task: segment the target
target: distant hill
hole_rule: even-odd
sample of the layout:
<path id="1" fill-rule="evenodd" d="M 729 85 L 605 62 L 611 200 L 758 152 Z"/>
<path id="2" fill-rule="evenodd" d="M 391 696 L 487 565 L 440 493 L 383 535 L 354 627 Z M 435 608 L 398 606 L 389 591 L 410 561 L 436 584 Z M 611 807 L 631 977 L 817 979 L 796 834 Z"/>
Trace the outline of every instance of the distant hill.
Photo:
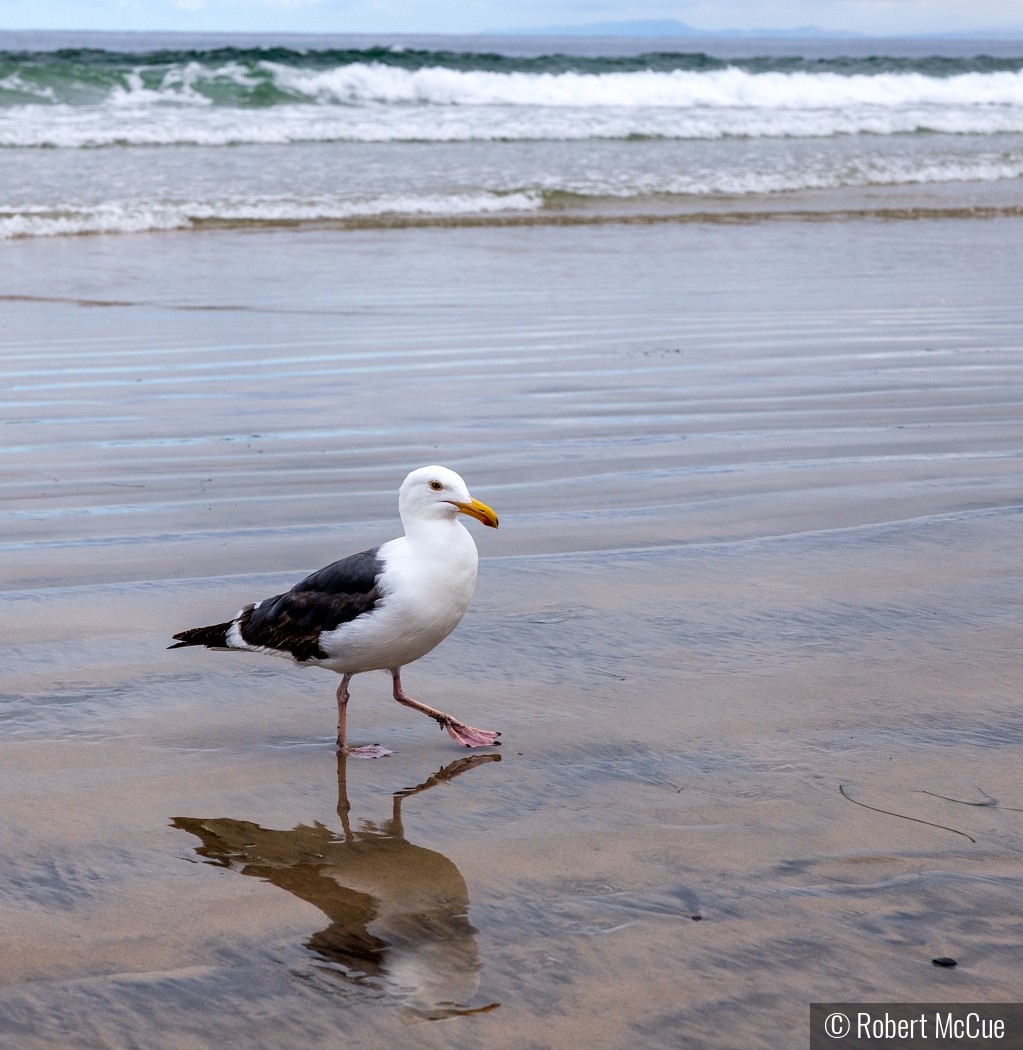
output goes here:
<path id="1" fill-rule="evenodd" d="M 702 37 L 797 38 L 832 39 L 862 38 L 863 34 L 844 31 L 833 31 L 814 26 L 806 26 L 788 29 L 710 30 L 700 29 L 675 20 L 636 20 L 632 21 L 590 23 L 577 25 L 558 25 L 502 30 L 486 30 L 487 35 L 639 37 Z"/>

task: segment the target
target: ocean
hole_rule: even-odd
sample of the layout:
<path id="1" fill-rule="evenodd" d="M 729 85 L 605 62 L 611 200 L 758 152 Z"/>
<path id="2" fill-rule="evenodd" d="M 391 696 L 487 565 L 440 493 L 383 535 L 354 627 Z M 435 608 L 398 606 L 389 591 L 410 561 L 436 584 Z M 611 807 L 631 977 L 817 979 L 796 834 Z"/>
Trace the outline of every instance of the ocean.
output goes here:
<path id="1" fill-rule="evenodd" d="M 662 218 L 709 207 L 726 210 L 784 206 L 797 194 L 966 185 L 1004 188 L 1023 177 L 1023 43 L 929 43 L 804 41 L 560 40 L 501 38 L 295 39 L 5 33 L 0 45 L 0 238 L 195 228 L 209 225 L 335 223 L 363 226 L 447 222 L 544 222 L 629 215 Z"/>
<path id="2" fill-rule="evenodd" d="M 847 41 L 341 40 L 5 34 L 0 134 L 0 590 L 0 1050 L 524 1050 L 782 1050 L 806 1044 L 811 1001 L 1012 1002 L 1023 979 L 1023 714 L 1021 710 L 1023 383 L 1021 44 Z M 283 591 L 318 567 L 400 535 L 396 490 L 412 468 L 446 464 L 501 517 L 498 531 L 467 520 L 481 557 L 473 604 L 452 636 L 401 674 L 412 697 L 501 734 L 501 747 L 466 753 L 430 720 L 395 703 L 385 673 L 351 682 L 350 739 L 394 752 L 378 762 L 336 756 L 336 675 L 255 654 L 168 649 L 174 634 Z"/>

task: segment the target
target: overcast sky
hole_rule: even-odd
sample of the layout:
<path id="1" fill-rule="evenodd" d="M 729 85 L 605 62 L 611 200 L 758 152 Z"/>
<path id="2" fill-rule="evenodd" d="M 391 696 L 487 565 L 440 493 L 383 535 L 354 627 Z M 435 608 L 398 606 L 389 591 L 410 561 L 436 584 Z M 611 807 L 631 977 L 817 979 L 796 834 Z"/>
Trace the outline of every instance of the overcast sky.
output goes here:
<path id="1" fill-rule="evenodd" d="M 678 0 L 674 2 L 611 0 L 437 0 L 0 0 L 0 28 L 75 28 L 123 30 L 346 32 L 419 32 L 476 33 L 484 30 L 646 19 L 674 19 L 702 29 L 794 28 L 811 24 L 831 30 L 847 30 L 874 35 L 928 34 L 1023 28 L 1023 0 Z"/>

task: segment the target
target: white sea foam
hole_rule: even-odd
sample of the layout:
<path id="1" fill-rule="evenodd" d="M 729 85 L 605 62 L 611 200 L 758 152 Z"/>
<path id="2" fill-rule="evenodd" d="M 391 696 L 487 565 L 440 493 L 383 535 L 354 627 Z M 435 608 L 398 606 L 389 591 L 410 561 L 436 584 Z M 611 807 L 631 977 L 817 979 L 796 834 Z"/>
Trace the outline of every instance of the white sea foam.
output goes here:
<path id="1" fill-rule="evenodd" d="M 200 223 L 214 221 L 247 223 L 308 222 L 394 216 L 426 216 L 437 217 L 493 214 L 499 212 L 535 210 L 543 205 L 539 194 L 521 193 L 505 194 L 490 193 L 380 197 L 364 200 L 342 200 L 230 199 L 209 202 L 165 203 L 139 202 L 104 202 L 96 205 L 61 208 L 31 207 L 0 213 L 0 239 L 104 233 L 130 233 L 191 228 Z"/>
<path id="2" fill-rule="evenodd" d="M 848 161 L 840 167 L 820 165 L 772 171 L 744 171 L 723 169 L 711 172 L 678 175 L 672 178 L 646 181 L 644 191 L 649 194 L 710 195 L 752 195 L 820 189 L 837 189 L 857 187 L 938 184 L 957 182 L 991 182 L 1023 178 L 1023 152 L 999 156 L 989 156 L 972 159 L 930 158 L 859 158 Z M 617 187 L 609 190 L 607 195 L 626 198 L 637 195 L 637 189 Z"/>
<path id="3" fill-rule="evenodd" d="M 378 141 L 571 140 L 641 136 L 675 139 L 712 139 L 724 137 L 821 137 L 863 133 L 888 135 L 924 130 L 956 134 L 991 134 L 1023 131 L 1023 72 L 966 73 L 944 78 L 912 73 L 843 76 L 832 73 L 751 73 L 733 68 L 705 72 L 513 73 L 426 68 L 413 71 L 376 64 L 357 63 L 322 71 L 261 62 L 261 76 L 289 101 L 261 107 L 214 103 L 207 91 L 218 83 L 254 88 L 260 83 L 257 73 L 234 62 L 211 68 L 193 62 L 167 70 L 158 84 L 147 86 L 140 71 L 127 74 L 99 104 L 81 105 L 35 103 L 0 107 L 0 146 L 93 147 L 115 145 L 282 143 L 305 141 Z"/>
<path id="4" fill-rule="evenodd" d="M 527 107 L 342 107 L 280 106 L 264 111 L 216 108 L 185 110 L 120 106 L 86 112 L 68 107 L 24 107 L 0 112 L 0 146 L 95 147 L 117 145 L 180 145 L 284 144 L 297 142 L 476 141 L 623 139 L 631 137 L 678 139 L 713 139 L 725 137 L 813 138 L 855 134 L 890 135 L 924 130 L 953 134 L 1023 133 L 1023 107 L 953 108 L 913 106 L 900 109 L 865 107 L 830 110 L 670 109 L 531 109 Z"/>
<path id="5" fill-rule="evenodd" d="M 16 95 L 26 95 L 31 97 L 45 99 L 52 102 L 57 102 L 56 94 L 51 86 L 38 85 L 24 79 L 15 72 L 3 78 L 0 78 L 0 91 L 12 93 Z"/>
<path id="6" fill-rule="evenodd" d="M 470 106 L 491 105 L 586 108 L 601 107 L 733 108 L 818 110 L 863 106 L 897 109 L 908 106 L 1023 106 L 1023 72 L 967 73 L 945 78 L 912 73 L 843 76 L 833 73 L 751 73 L 735 68 L 706 71 L 575 73 L 501 73 L 432 67 L 413 71 L 376 64 L 352 64 L 325 71 L 312 71 L 292 66 L 264 63 L 279 88 L 317 100 L 344 102 L 421 103 Z"/>
<path id="7" fill-rule="evenodd" d="M 637 202 L 665 196 L 756 195 L 804 190 L 958 182 L 985 182 L 1023 178 L 1023 151 L 1019 150 L 968 157 L 878 156 L 868 154 L 841 159 L 824 156 L 806 163 L 753 168 L 735 166 L 697 167 L 682 172 L 638 173 L 594 172 L 584 177 L 562 174 L 539 178 L 533 187 L 457 193 L 405 193 L 354 199 L 327 195 L 299 198 L 273 197 L 229 197 L 211 200 L 175 201 L 112 201 L 64 206 L 28 206 L 0 209 L 0 239 L 99 233 L 127 233 L 191 228 L 209 222 L 241 223 L 308 222 L 355 219 L 388 221 L 397 218 L 483 216 L 502 213 L 538 213 L 551 193 L 565 193 L 593 199 L 609 197 Z"/>

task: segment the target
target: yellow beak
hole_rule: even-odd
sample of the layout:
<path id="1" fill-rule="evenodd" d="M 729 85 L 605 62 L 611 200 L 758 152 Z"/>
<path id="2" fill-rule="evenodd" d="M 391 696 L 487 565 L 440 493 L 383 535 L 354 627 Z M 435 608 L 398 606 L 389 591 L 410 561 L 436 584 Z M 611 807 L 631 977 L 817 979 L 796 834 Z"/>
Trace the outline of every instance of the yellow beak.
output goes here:
<path id="1" fill-rule="evenodd" d="M 473 498 L 470 503 L 465 503 L 452 501 L 460 512 L 476 519 L 489 527 L 498 528 L 499 522 L 497 515 L 491 508 Z"/>

